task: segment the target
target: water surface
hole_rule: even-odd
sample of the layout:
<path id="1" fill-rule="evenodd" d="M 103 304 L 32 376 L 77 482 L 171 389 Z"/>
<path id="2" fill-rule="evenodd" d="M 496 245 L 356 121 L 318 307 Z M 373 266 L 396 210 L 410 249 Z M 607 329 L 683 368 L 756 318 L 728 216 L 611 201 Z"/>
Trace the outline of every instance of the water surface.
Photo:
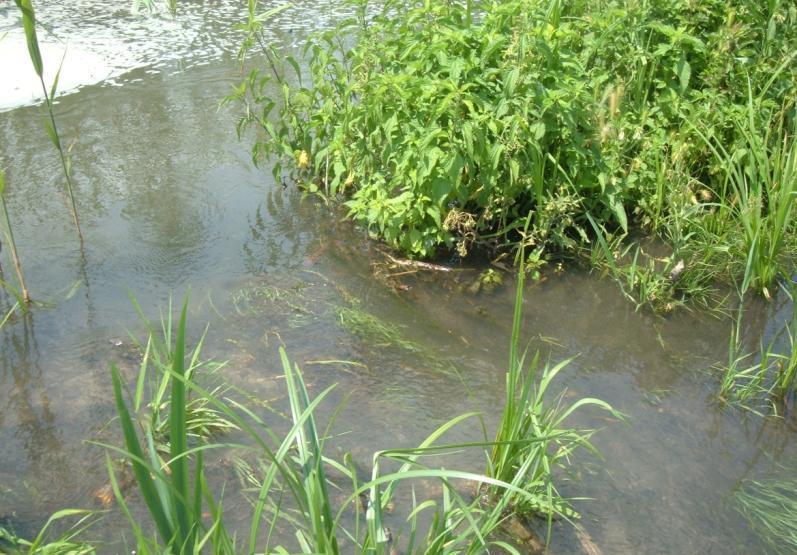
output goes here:
<path id="1" fill-rule="evenodd" d="M 479 265 L 460 264 L 450 273 L 420 273 L 384 280 L 382 248 L 341 219 L 341 214 L 271 180 L 269 169 L 251 165 L 248 142 L 239 143 L 234 132 L 235 108 L 218 109 L 218 101 L 242 75 L 234 54 L 241 36 L 231 28 L 245 17 L 241 1 L 185 2 L 178 17 L 131 15 L 125 6 L 111 11 L 95 0 L 37 2 L 40 17 L 60 37 L 105 59 L 114 76 L 58 98 L 57 114 L 64 141 L 71 149 L 86 248 L 81 253 L 65 199 L 59 162 L 43 131 L 41 106 L 22 106 L 0 113 L 0 164 L 6 171 L 11 216 L 31 292 L 44 305 L 0 330 L 0 517 L 33 534 L 53 511 L 66 507 L 100 508 L 93 494 L 107 482 L 103 451 L 86 441 L 118 441 L 107 364 L 114 360 L 131 380 L 138 360 L 126 333 L 142 338 L 143 328 L 127 296 L 133 294 L 151 319 L 191 288 L 191 335 L 195 340 L 209 322 L 206 356 L 229 361 L 223 377 L 278 409 L 286 407 L 276 347 L 283 345 L 304 368 L 313 393 L 338 383 L 322 413 L 329 416 L 338 401 L 347 403 L 335 426 L 334 455 L 351 450 L 358 464 L 367 469 L 373 450 L 417 444 L 439 424 L 466 411 L 481 410 L 491 430 L 499 416 L 514 291 L 511 275 L 493 292 L 470 293 Z M 764 420 L 721 407 L 714 399 L 718 378 L 708 368 L 725 357 L 730 322 L 698 313 L 680 312 L 663 319 L 633 308 L 610 282 L 573 270 L 530 285 L 526 294 L 524 331 L 532 346 L 555 360 L 576 357 L 557 383 L 570 399 L 585 395 L 605 399 L 629 417 L 623 425 L 595 411 L 578 414 L 572 423 L 600 430 L 593 439 L 604 458 L 581 454 L 561 484 L 564 495 L 592 498 L 575 502 L 584 527 L 604 553 L 752 553 L 762 548 L 733 506 L 732 495 L 742 479 L 786 475 L 795 454 L 794 419 Z M 269 36 L 291 47 L 309 30 L 333 23 L 346 12 L 331 2 L 302 2 L 276 19 Z M 354 309 L 397 326 L 401 342 L 341 326 L 339 309 Z M 777 303 L 749 312 L 746 332 L 752 341 L 790 309 Z M 570 525 L 557 522 L 553 546 L 555 553 L 581 553 L 582 548 Z M 96 537 L 120 543 L 120 516 L 112 511 L 91 531 Z M 229 483 L 231 499 L 236 499 L 237 478 L 223 460 L 211 467 L 214 480 Z M 17 25 L 14 9 L 0 7 L 0 33 Z M 450 440 L 481 438 L 476 424 L 454 431 Z M 463 455 L 462 465 L 479 470 L 480 453 Z M 232 504 L 232 515 L 246 520 L 245 503 Z M 318 364 L 331 359 L 353 361 L 358 365 Z"/>

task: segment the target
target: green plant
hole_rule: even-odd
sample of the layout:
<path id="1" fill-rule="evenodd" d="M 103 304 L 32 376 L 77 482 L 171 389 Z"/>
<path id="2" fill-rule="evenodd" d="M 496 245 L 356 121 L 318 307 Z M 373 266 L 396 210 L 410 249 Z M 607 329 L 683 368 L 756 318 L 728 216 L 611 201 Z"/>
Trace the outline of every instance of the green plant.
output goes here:
<path id="1" fill-rule="evenodd" d="M 510 497 L 515 511 L 542 515 L 548 519 L 549 533 L 553 516 L 577 516 L 559 494 L 554 483 L 554 472 L 557 466 L 565 466 L 572 452 L 581 446 L 594 451 L 589 441 L 593 431 L 563 428 L 564 421 L 580 407 L 591 406 L 605 410 L 621 419 L 621 415 L 605 402 L 594 398 L 582 398 L 568 406 L 563 403 L 564 391 L 552 401 L 547 400 L 548 390 L 553 380 L 571 360 L 566 360 L 553 366 L 540 364 L 540 353 L 536 353 L 527 361 L 528 352 L 520 350 L 520 340 L 525 274 L 519 270 L 509 354 L 509 364 L 506 376 L 506 400 L 488 462 L 486 474 L 498 480 L 520 487 L 527 495 L 518 498 L 510 493 L 502 494 Z M 494 498 L 500 494 L 496 489 L 489 489 L 489 495 Z"/>
<path id="2" fill-rule="evenodd" d="M 723 228 L 730 228 L 732 235 L 739 235 L 740 260 L 745 260 L 751 287 L 770 297 L 769 289 L 776 281 L 785 265 L 784 257 L 787 237 L 794 232 L 793 208 L 797 202 L 797 122 L 787 127 L 785 112 L 778 118 L 775 126 L 758 127 L 755 114 L 763 110 L 760 99 L 754 98 L 751 85 L 748 81 L 748 104 L 733 122 L 742 144 L 732 149 L 726 148 L 719 139 L 711 139 L 693 125 L 694 130 L 708 146 L 720 164 L 724 177 L 717 194 L 723 201 L 718 204 L 716 213 L 711 219 L 711 224 L 720 227 L 719 233 L 723 233 Z"/>
<path id="3" fill-rule="evenodd" d="M 768 411 L 777 414 L 785 411 L 789 399 L 797 389 L 797 346 L 795 339 L 797 332 L 797 307 L 794 302 L 794 287 L 782 287 L 792 306 L 792 318 L 783 324 L 782 328 L 764 345 L 763 340 L 757 354 L 743 351 L 742 345 L 741 328 L 746 286 L 746 281 L 740 292 L 740 303 L 729 342 L 729 356 L 727 365 L 721 368 L 723 375 L 720 385 L 719 396 L 721 400 L 752 411 L 761 415 Z"/>
<path id="4" fill-rule="evenodd" d="M 762 345 L 758 362 L 750 364 L 748 360 L 755 355 L 751 353 L 743 353 L 742 346 L 741 327 L 744 305 L 742 300 L 739 307 L 732 329 L 729 340 L 727 365 L 722 369 L 723 375 L 719 391 L 719 398 L 725 402 L 744 408 L 750 409 L 757 413 L 762 414 L 761 409 L 755 407 L 761 399 L 766 397 L 765 377 L 769 369 L 770 354 L 772 345 L 766 347 Z"/>
<path id="5" fill-rule="evenodd" d="M 194 379 L 199 347 L 186 358 L 186 301 L 173 338 L 171 317 L 163 318 L 163 341 L 150 333 L 141 368 L 149 362 L 169 380 L 168 460 L 161 460 L 152 418 L 142 420 L 143 439 L 124 397 L 121 374 L 112 366 L 114 396 L 126 447 L 105 446 L 130 462 L 137 484 L 158 534 L 150 538 L 133 516 L 120 490 L 110 456 L 107 460 L 113 490 L 132 527 L 139 553 L 196 553 L 206 550 L 216 553 L 290 552 L 283 540 L 272 537 L 280 522 L 293 530 L 297 549 L 303 553 L 341 553 L 341 539 L 347 540 L 347 552 L 388 554 L 397 541 L 384 525 L 386 512 L 399 488 L 416 480 L 435 480 L 441 484 L 442 499 L 419 501 L 413 484 L 413 507 L 408 519 L 408 553 L 480 553 L 492 546 L 513 554 L 521 552 L 507 542 L 491 537 L 511 512 L 523 506 L 565 512 L 550 479 L 554 468 L 578 445 L 588 446 L 589 433 L 560 429 L 561 421 L 581 405 L 590 404 L 608 408 L 605 403 L 584 399 L 565 410 L 542 404 L 547 384 L 563 365 L 543 373 L 541 387 L 529 387 L 517 368 L 510 374 L 515 384 L 508 395 L 519 387 L 523 393 L 512 401 L 511 418 L 521 417 L 520 425 L 507 433 L 499 432 L 497 439 L 444 445 L 439 440 L 452 429 L 478 416 L 472 413 L 456 417 L 437 428 L 418 448 L 392 448 L 374 453 L 370 480 L 362 482 L 349 454 L 340 463 L 325 454 L 325 441 L 335 420 L 333 415 L 324 433 L 318 429 L 315 413 L 334 385 L 311 398 L 299 367 L 291 364 L 283 348 L 279 350 L 290 405 L 289 430 L 281 435 L 245 405 L 199 386 Z M 255 457 L 255 464 L 238 464 L 251 487 L 252 514 L 249 533 L 243 545 L 226 526 L 222 506 L 205 480 L 203 458 L 207 450 L 234 447 Z M 246 444 L 192 443 L 189 433 L 191 393 L 246 435 Z M 443 457 L 466 449 L 492 449 L 501 454 L 486 475 L 448 469 L 436 461 Z M 348 497 L 336 507 L 331 498 L 329 471 L 343 475 L 352 485 Z M 144 408 L 143 391 L 146 372 L 141 370 L 136 380 L 133 408 Z M 490 503 L 461 486 L 463 481 L 490 490 Z M 344 527 L 353 503 L 358 507 L 353 530 Z M 513 339 L 513 360 L 517 361 L 518 304 Z M 427 534 L 420 540 L 418 529 L 428 523 Z M 162 397 L 162 379 L 152 395 Z M 548 503 L 541 505 L 542 495 L 547 495 Z M 548 494 L 537 490 L 542 483 Z"/>
<path id="6" fill-rule="evenodd" d="M 589 250 L 589 255 L 591 268 L 609 274 L 618 285 L 624 296 L 635 305 L 637 311 L 645 305 L 660 313 L 667 313 L 679 306 L 686 306 L 687 299 L 708 306 L 713 290 L 707 283 L 709 278 L 705 270 L 705 266 L 695 262 L 687 268 L 686 263 L 675 252 L 664 258 L 657 258 L 645 252 L 638 242 L 624 243 L 625 236 L 612 237 L 594 221 L 589 213 L 587 217 L 595 233 L 596 240 Z"/>
<path id="7" fill-rule="evenodd" d="M 156 449 L 168 455 L 170 448 L 171 395 L 167 395 L 173 378 L 169 369 L 173 366 L 175 353 L 172 347 L 174 335 L 171 300 L 167 316 L 161 316 L 160 331 L 146 318 L 137 302 L 131 298 L 138 314 L 148 330 L 147 345 L 137 344 L 143 353 L 133 399 L 133 412 L 142 413 L 147 427 L 152 433 Z M 237 427 L 210 405 L 205 397 L 196 395 L 188 390 L 185 401 L 185 423 L 187 436 L 194 442 L 207 443 L 214 436 Z M 227 364 L 202 360 L 201 355 L 205 338 L 204 333 L 187 358 L 184 373 L 185 379 L 194 382 L 213 380 L 217 382 L 216 376 Z M 209 392 L 216 397 L 222 397 L 228 390 L 222 385 L 214 385 Z M 149 381 L 150 392 L 145 406 L 145 387 Z"/>
<path id="8" fill-rule="evenodd" d="M 748 261 L 754 265 L 753 287 L 765 293 L 796 251 L 792 219 L 795 114 L 792 93 L 797 71 L 797 11 L 786 2 L 749 3 L 719 0 L 653 2 L 525 0 L 498 0 L 462 3 L 388 0 L 377 8 L 364 0 L 354 2 L 356 15 L 333 30 L 316 33 L 308 41 L 302 61 L 281 57 L 265 43 L 252 16 L 242 51 L 258 45 L 266 55 L 266 70 L 254 69 L 227 100 L 242 100 L 245 108 L 238 129 L 253 124 L 262 131 L 253 148 L 254 159 L 275 164 L 275 173 L 293 177 L 307 193 L 344 201 L 351 217 L 375 236 L 414 256 L 434 256 L 444 249 L 455 249 L 463 256 L 480 243 L 499 248 L 516 247 L 526 214 L 533 216 L 525 242 L 546 259 L 573 255 L 595 238 L 589 219 L 612 235 L 643 231 L 663 240 L 671 252 L 665 268 L 639 255 L 635 264 L 619 268 L 627 296 L 637 303 L 671 308 L 692 298 L 708 304 L 714 280 L 734 281 Z M 667 278 L 682 263 L 677 284 Z"/>
<path id="9" fill-rule="evenodd" d="M 59 67 L 50 89 L 48 90 L 43 77 L 44 67 L 39 47 L 36 26 L 37 22 L 34 11 L 32 0 L 14 0 L 21 13 L 30 59 L 41 85 L 49 118 L 45 125 L 49 138 L 58 151 L 66 183 L 73 218 L 81 245 L 83 241 L 74 194 L 74 189 L 71 174 L 71 163 L 63 148 L 54 115 L 53 102 L 57 89 L 61 68 Z"/>
<path id="10" fill-rule="evenodd" d="M 569 148 L 567 139 L 589 136 L 588 90 L 572 78 L 579 71 L 578 60 L 565 47 L 539 58 L 530 54 L 544 43 L 549 23 L 558 26 L 558 10 L 520 2 L 505 2 L 475 22 L 468 10 L 454 4 L 390 1 L 375 19 L 366 20 L 366 2 L 357 2 L 357 17 L 332 32 L 316 34 L 308 45 L 310 83 L 294 63 L 299 86 L 294 88 L 272 64 L 272 76 L 252 74 L 234 96 L 242 99 L 248 94 L 258 110 L 249 108 L 243 122 L 261 124 L 268 138 L 254 147 L 257 157 L 274 155 L 291 164 L 309 192 L 321 192 L 329 199 L 346 192 L 351 216 L 388 241 L 415 255 L 431 255 L 438 245 L 453 245 L 458 234 L 489 230 L 505 235 L 514 228 L 514 219 L 534 205 L 544 206 L 550 198 L 549 218 L 538 226 L 541 237 L 554 229 L 562 232 L 570 226 L 568 214 L 579 202 L 576 196 L 596 189 L 595 164 L 588 147 Z M 462 213 L 476 215 L 468 229 L 443 224 L 457 205 Z M 280 105 L 263 96 L 268 80 L 275 80 L 284 93 Z M 541 94 L 537 83 L 554 79 L 561 81 L 561 93 Z M 276 108 L 279 117 L 276 123 L 268 118 Z M 567 240 L 560 232 L 554 239 Z M 566 33 L 563 42 L 574 38 Z"/>
<path id="11" fill-rule="evenodd" d="M 453 419 L 439 427 L 417 448 L 388 449 L 374 454 L 371 481 L 361 482 L 349 454 L 340 463 L 324 455 L 324 438 L 328 435 L 319 433 L 313 413 L 321 400 L 333 388 L 328 388 L 315 399 L 310 399 L 299 366 L 292 366 L 282 348 L 280 354 L 290 399 L 292 428 L 282 441 L 280 448 L 257 463 L 259 474 L 249 465 L 241 465 L 246 481 L 253 486 L 255 511 L 250 542 L 254 541 L 261 512 L 272 514 L 271 530 L 277 521 L 285 521 L 295 529 L 301 553 L 339 553 L 338 537 L 354 543 L 353 553 L 392 553 L 394 535 L 384 526 L 385 514 L 400 484 L 417 479 L 438 479 L 443 489 L 442 504 L 429 500 L 419 503 L 413 492 L 413 509 L 408 518 L 410 537 L 406 553 L 479 553 L 488 545 L 503 546 L 510 554 L 519 552 L 506 542 L 488 540 L 489 536 L 503 521 L 507 503 L 501 500 L 489 510 L 482 509 L 479 500 L 466 500 L 462 491 L 454 486 L 452 480 L 464 480 L 512 489 L 521 497 L 527 494 L 522 490 L 489 477 L 466 472 L 431 467 L 421 460 L 468 448 L 483 447 L 491 443 L 444 445 L 434 444 L 451 429 L 476 415 L 467 414 Z M 352 481 L 352 491 L 335 512 L 329 493 L 326 466 Z M 430 525 L 423 542 L 417 536 L 418 518 L 431 512 Z M 345 529 L 342 524 L 352 505 L 357 507 L 354 530 Z M 380 471 L 390 461 L 401 463 L 398 470 L 385 474 Z M 286 490 L 297 507 L 287 509 Z"/>
<path id="12" fill-rule="evenodd" d="M 18 555 L 87 555 L 95 553 L 95 546 L 79 539 L 96 521 L 94 513 L 86 510 L 66 509 L 57 512 L 50 516 L 38 535 L 32 540 L 26 540 L 19 537 L 11 530 L 0 527 L 0 552 Z M 60 520 L 78 519 L 66 531 L 56 538 L 50 539 L 50 528 Z"/>
<path id="13" fill-rule="evenodd" d="M 152 516 L 162 542 L 173 553 L 191 553 L 206 540 L 201 512 L 204 484 L 202 450 L 198 452 L 195 463 L 195 478 L 192 485 L 189 479 L 189 469 L 185 374 L 185 326 L 187 301 L 183 308 L 173 349 L 170 354 L 172 365 L 170 371 L 171 398 L 169 428 L 170 459 L 165 465 L 160 462 L 155 451 L 152 428 L 145 428 L 144 435 L 146 443 L 141 444 L 132 419 L 123 397 L 121 378 L 117 369 L 112 367 L 113 385 L 118 414 L 124 437 L 126 450 L 121 453 L 130 461 L 143 498 Z M 109 458 L 108 463 L 115 494 L 134 527 L 135 534 L 140 544 L 147 546 L 149 542 L 130 516 L 113 476 Z M 145 456 L 143 444 L 148 446 L 149 457 Z"/>
<path id="14" fill-rule="evenodd" d="M 759 536 L 774 553 L 794 553 L 797 548 L 797 497 L 795 493 L 797 489 L 797 483 L 793 480 L 777 480 L 772 479 L 759 481 L 745 481 L 735 495 L 736 508 L 742 513 Z"/>

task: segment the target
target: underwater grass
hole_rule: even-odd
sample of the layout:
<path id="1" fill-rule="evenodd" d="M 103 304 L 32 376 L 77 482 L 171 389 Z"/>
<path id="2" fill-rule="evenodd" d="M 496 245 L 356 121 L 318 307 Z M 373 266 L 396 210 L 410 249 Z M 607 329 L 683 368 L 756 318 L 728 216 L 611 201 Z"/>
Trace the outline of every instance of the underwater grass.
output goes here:
<path id="1" fill-rule="evenodd" d="M 390 346 L 395 346 L 410 353 L 420 354 L 424 352 L 423 347 L 416 343 L 405 338 L 403 333 L 399 327 L 371 313 L 354 306 L 340 306 L 335 308 L 340 325 L 349 332 L 367 338 L 375 343 Z"/>
<path id="2" fill-rule="evenodd" d="M 747 520 L 762 540 L 773 552 L 785 554 L 797 552 L 797 493 L 797 481 L 792 479 L 773 480 L 745 481 L 735 495 L 735 507 Z"/>
<path id="3" fill-rule="evenodd" d="M 12 531 L 0 526 L 0 553 L 8 553 L 12 555 L 87 555 L 95 553 L 96 546 L 80 539 L 92 525 L 97 522 L 96 514 L 90 510 L 64 509 L 52 514 L 48 519 L 37 536 L 32 540 L 27 540 L 19 537 Z M 51 538 L 50 529 L 59 522 L 65 520 L 75 520 L 67 530 L 55 538 Z"/>

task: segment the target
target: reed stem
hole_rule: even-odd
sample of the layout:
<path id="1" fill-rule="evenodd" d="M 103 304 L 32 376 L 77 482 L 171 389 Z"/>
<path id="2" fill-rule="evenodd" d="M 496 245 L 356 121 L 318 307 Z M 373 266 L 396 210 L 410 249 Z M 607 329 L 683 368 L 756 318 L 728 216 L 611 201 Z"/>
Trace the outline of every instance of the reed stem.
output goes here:
<path id="1" fill-rule="evenodd" d="M 74 194 L 74 190 L 71 178 L 71 173 L 62 147 L 52 106 L 52 100 L 48 92 L 42 75 L 40 73 L 39 77 L 48 111 L 48 113 L 53 132 L 52 136 L 54 144 L 58 150 L 62 167 L 66 180 L 72 215 L 81 244 L 83 243 L 83 237 L 79 221 Z"/>
<path id="2" fill-rule="evenodd" d="M 4 195 L 5 183 L 4 173 L 0 171 L 0 204 L 5 220 L 7 229 L 8 241 L 11 251 L 13 261 L 20 285 L 24 302 L 29 304 L 31 301 L 30 296 L 25 283 L 23 271 L 18 254 L 6 204 Z"/>

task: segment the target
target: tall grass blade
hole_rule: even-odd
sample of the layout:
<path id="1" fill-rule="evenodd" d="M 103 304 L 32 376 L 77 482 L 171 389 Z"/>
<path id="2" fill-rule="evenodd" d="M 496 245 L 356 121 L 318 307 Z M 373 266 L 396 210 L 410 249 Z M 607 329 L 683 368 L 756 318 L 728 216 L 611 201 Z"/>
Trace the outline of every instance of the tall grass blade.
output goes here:
<path id="1" fill-rule="evenodd" d="M 145 456 L 142 449 L 131 417 L 124 400 L 122 392 L 121 378 L 118 370 L 114 364 L 111 368 L 114 394 L 117 410 L 124 437 L 126 447 L 138 487 L 157 528 L 162 540 L 168 545 L 174 536 L 174 529 L 167 515 L 167 510 L 163 505 L 150 473 L 149 469 L 145 462 Z"/>
<path id="2" fill-rule="evenodd" d="M 193 551 L 193 532 L 189 528 L 189 508 L 187 504 L 191 496 L 189 492 L 189 481 L 188 460 L 184 455 L 187 450 L 186 413 L 185 372 L 185 333 L 188 299 L 186 296 L 181 313 L 172 359 L 172 374 L 181 379 L 171 379 L 170 418 L 169 422 L 171 454 L 172 461 L 170 465 L 173 485 L 178 495 L 175 507 L 178 533 L 177 538 L 180 546 L 184 545 L 188 552 Z"/>

